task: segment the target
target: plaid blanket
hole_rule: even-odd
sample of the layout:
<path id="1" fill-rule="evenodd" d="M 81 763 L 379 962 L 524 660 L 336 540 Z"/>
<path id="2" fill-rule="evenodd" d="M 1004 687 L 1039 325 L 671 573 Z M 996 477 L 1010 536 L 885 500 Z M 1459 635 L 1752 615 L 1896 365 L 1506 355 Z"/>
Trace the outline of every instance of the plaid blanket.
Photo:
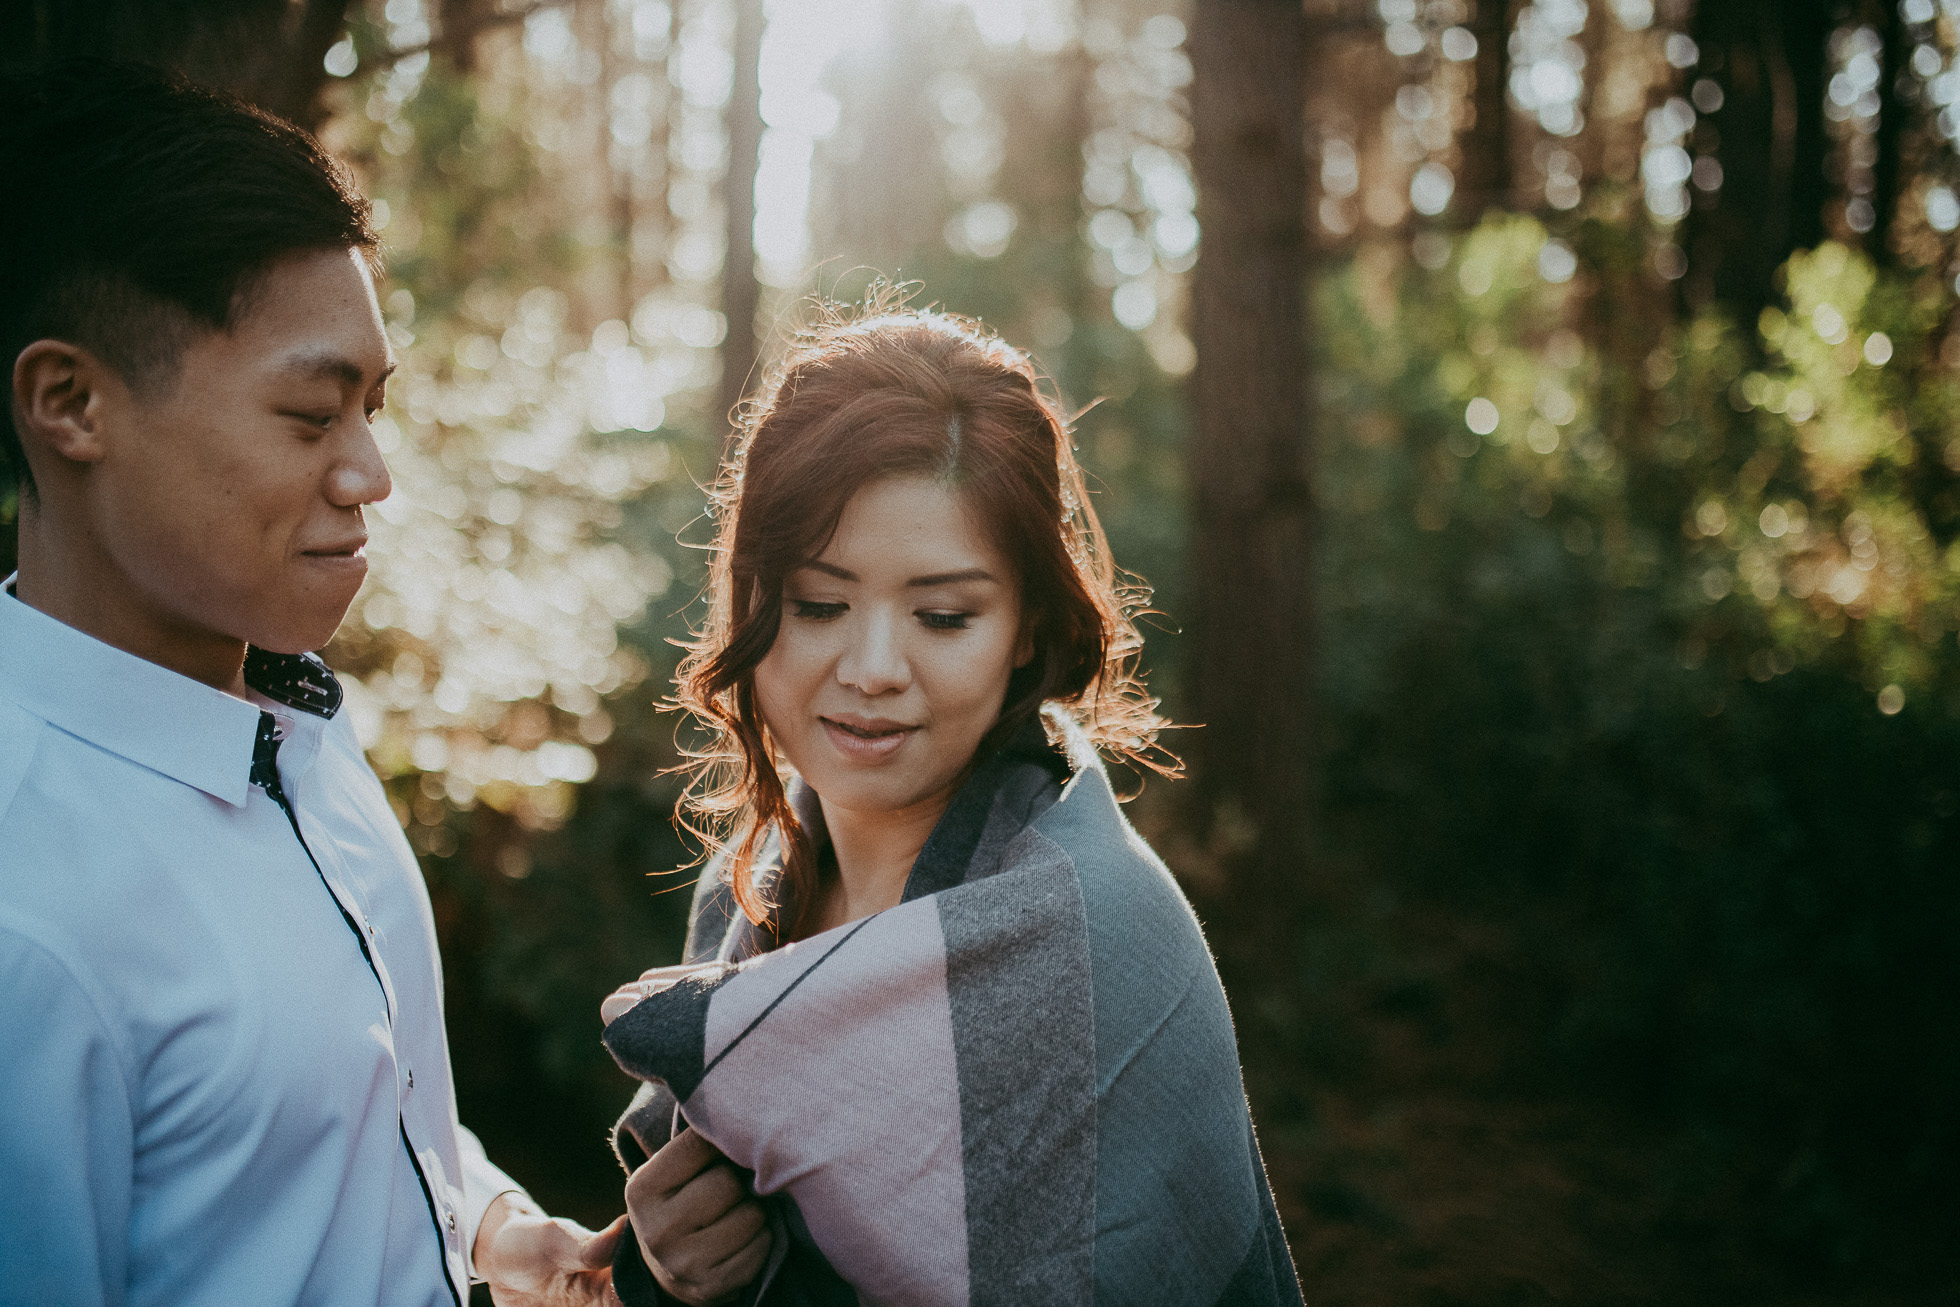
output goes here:
<path id="1" fill-rule="evenodd" d="M 713 875 L 697 889 L 687 960 L 719 962 L 617 1018 L 604 1037 L 619 1066 L 648 1083 L 622 1121 L 616 1143 L 629 1167 L 688 1123 L 749 1172 L 779 1235 L 769 1268 L 745 1296 L 753 1304 L 1300 1304 L 1300 1295 L 1249 1119 L 1226 1001 L 1196 919 L 1166 869 L 1124 819 L 1094 749 L 1069 725 L 1065 755 L 1035 725 L 972 774 L 922 849 L 898 907 L 771 951 Z M 616 1279 L 627 1303 L 660 1299 L 629 1238 Z M 796 798 L 812 832 L 822 823 L 807 789 Z"/>

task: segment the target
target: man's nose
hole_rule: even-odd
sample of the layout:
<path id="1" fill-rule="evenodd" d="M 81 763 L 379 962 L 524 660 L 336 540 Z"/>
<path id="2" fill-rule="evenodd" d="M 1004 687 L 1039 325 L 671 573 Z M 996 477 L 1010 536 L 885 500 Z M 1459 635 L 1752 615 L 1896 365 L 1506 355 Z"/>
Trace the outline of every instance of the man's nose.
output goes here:
<path id="1" fill-rule="evenodd" d="M 351 507 L 378 502 L 387 498 L 392 490 L 392 479 L 368 421 L 363 420 L 349 437 L 349 448 L 329 473 L 327 492 L 329 500 L 339 507 Z"/>

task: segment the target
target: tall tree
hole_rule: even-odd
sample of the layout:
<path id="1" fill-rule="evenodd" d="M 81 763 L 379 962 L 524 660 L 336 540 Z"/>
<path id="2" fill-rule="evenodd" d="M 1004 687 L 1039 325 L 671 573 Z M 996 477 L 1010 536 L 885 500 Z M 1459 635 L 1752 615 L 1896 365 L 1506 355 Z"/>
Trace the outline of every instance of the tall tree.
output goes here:
<path id="1" fill-rule="evenodd" d="M 1897 0 L 1879 0 L 1869 6 L 1873 24 L 1881 39 L 1881 72 L 1878 88 L 1880 110 L 1876 133 L 1872 201 L 1874 208 L 1873 225 L 1866 239 L 1866 249 L 1881 265 L 1893 262 L 1892 236 L 1904 179 L 1904 152 L 1912 103 L 1905 91 L 1910 41 Z"/>
<path id="2" fill-rule="evenodd" d="M 1516 192 L 1511 156 L 1510 107 L 1508 102 L 1510 71 L 1508 43 L 1511 26 L 1511 0 L 1476 0 L 1471 29 L 1477 40 L 1471 124 L 1462 141 L 1462 165 L 1454 210 L 1465 224 L 1473 224 L 1488 211 L 1509 208 Z"/>
<path id="3" fill-rule="evenodd" d="M 728 162 L 724 189 L 727 221 L 726 252 L 723 271 L 722 308 L 726 323 L 726 336 L 722 349 L 721 412 L 731 413 L 749 388 L 757 359 L 757 316 L 761 290 L 756 276 L 754 239 L 755 191 L 762 127 L 759 70 L 764 18 L 762 0 L 735 0 L 734 75 L 727 111 Z"/>
<path id="4" fill-rule="evenodd" d="M 1793 251 L 1814 246 L 1826 236 L 1822 210 L 1830 192 L 1825 173 L 1826 140 L 1823 104 L 1834 5 L 1828 0 L 1726 0 L 1697 6 L 1693 30 L 1705 72 L 1712 72 L 1725 91 L 1722 108 L 1710 117 L 1717 133 L 1724 181 L 1714 207 L 1695 207 L 1684 227 L 1690 271 L 1684 288 L 1691 302 L 1721 301 L 1750 323 L 1774 294 L 1773 276 Z"/>
<path id="5" fill-rule="evenodd" d="M 634 251 L 634 230 L 636 223 L 635 167 L 614 143 L 602 147 L 606 165 L 610 235 L 618 318 L 630 321 L 637 298 Z M 596 23 L 601 70 L 596 91 L 603 136 L 610 136 L 612 100 L 638 60 L 622 56 L 622 46 L 630 47 L 631 27 L 610 4 L 601 7 Z"/>
<path id="6" fill-rule="evenodd" d="M 494 0 L 427 0 L 435 19 L 435 32 L 427 47 L 432 53 L 444 58 L 459 74 L 475 75 L 480 38 L 494 30 L 516 24 L 543 10 L 575 5 L 578 0 L 520 0 L 507 4 Z M 420 47 L 397 52 L 396 56 L 417 51 Z"/>
<path id="7" fill-rule="evenodd" d="M 937 127 L 943 116 L 932 109 L 931 81 L 960 49 L 943 9 L 909 4 L 892 11 L 878 47 L 845 50 L 831 66 L 827 81 L 844 106 L 839 129 L 819 145 L 812 183 L 812 248 L 826 256 L 848 251 L 845 261 L 824 267 L 825 284 L 859 264 L 892 278 L 915 268 L 920 253 L 939 246 L 947 213 Z M 1080 216 L 1071 213 L 1071 234 Z"/>
<path id="8" fill-rule="evenodd" d="M 1306 197 L 1303 116 L 1309 26 L 1300 0 L 1197 0 L 1191 29 L 1193 156 L 1202 244 L 1192 284 L 1194 438 L 1188 455 L 1192 505 L 1193 647 L 1189 701 L 1202 728 L 1192 746 L 1203 825 L 1230 814 L 1225 831 L 1250 823 L 1250 851 L 1279 877 L 1290 873 L 1307 847 L 1315 786 L 1313 611 L 1314 447 L 1307 404 Z"/>
<path id="9" fill-rule="evenodd" d="M 170 4 L 149 0 L 17 0 L 0 6 L 0 68 L 18 69 L 61 57 L 88 56 L 124 59 L 174 68 L 197 82 L 232 92 L 276 114 L 310 128 L 317 127 L 326 114 L 319 95 L 327 79 L 323 58 L 344 31 L 351 0 L 208 0 Z"/>

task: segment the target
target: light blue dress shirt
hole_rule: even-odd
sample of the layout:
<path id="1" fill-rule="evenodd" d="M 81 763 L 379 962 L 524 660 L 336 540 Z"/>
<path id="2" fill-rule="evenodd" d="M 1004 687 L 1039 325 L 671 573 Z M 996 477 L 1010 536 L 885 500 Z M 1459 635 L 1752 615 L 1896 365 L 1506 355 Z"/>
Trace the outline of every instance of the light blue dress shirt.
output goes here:
<path id="1" fill-rule="evenodd" d="M 329 720 L 268 701 L 248 703 L 97 641 L 17 601 L 0 587 L 0 1304 L 214 1307 L 242 1304 L 377 1304 L 452 1307 L 467 1299 L 470 1247 L 483 1212 L 498 1194 L 516 1189 L 456 1119 L 432 912 L 421 874 L 343 710 Z M 275 801 L 249 780 L 261 708 L 273 711 L 284 734 L 277 765 L 307 848 Z"/>

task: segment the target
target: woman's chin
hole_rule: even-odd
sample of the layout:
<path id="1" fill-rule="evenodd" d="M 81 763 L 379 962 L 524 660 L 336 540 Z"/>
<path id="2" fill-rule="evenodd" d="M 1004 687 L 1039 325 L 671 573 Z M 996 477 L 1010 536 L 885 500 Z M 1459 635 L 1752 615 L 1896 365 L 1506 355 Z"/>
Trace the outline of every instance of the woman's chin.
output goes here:
<path id="1" fill-rule="evenodd" d="M 826 722 L 817 731 L 801 737 L 800 747 L 790 750 L 790 764 L 827 806 L 866 816 L 897 815 L 937 800 L 943 803 L 972 758 L 970 748 L 952 762 L 943 755 L 949 751 L 932 747 L 945 741 L 922 727 L 894 735 L 865 740 Z"/>
<path id="2" fill-rule="evenodd" d="M 816 774 L 801 772 L 804 779 L 822 800 L 826 810 L 848 812 L 860 818 L 881 818 L 907 813 L 935 799 L 944 799 L 944 787 L 916 774 L 901 774 L 862 767 L 838 766 Z"/>

